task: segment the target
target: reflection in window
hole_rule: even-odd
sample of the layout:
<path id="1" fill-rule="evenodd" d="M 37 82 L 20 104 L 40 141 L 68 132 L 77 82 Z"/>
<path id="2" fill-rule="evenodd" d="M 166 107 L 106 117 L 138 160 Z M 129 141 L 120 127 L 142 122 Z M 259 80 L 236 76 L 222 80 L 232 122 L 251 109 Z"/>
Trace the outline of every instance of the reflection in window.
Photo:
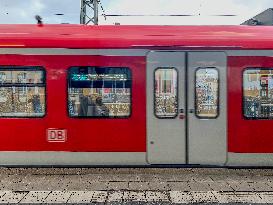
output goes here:
<path id="1" fill-rule="evenodd" d="M 177 113 L 178 100 L 177 97 L 177 71 L 173 68 L 158 68 L 155 72 L 155 115 L 160 118 L 176 117 Z"/>
<path id="2" fill-rule="evenodd" d="M 218 86 L 219 80 L 218 71 L 214 68 L 199 68 L 196 72 L 196 92 L 195 96 L 196 106 L 196 115 L 201 118 L 216 118 L 218 114 Z"/>
<path id="3" fill-rule="evenodd" d="M 248 69 L 244 71 L 243 78 L 244 100 L 243 98 L 244 104 L 244 116 L 248 118 L 252 118 L 271 119 L 273 118 L 273 69 Z"/>
<path id="4" fill-rule="evenodd" d="M 45 115 L 45 84 L 44 71 L 38 68 L 29 67 L 27 68 L 23 68 L 4 68 L 6 69 L 0 68 L 0 117 L 41 117 Z"/>
<path id="5" fill-rule="evenodd" d="M 121 68 L 99 67 L 72 67 L 69 71 L 68 104 L 69 116 L 74 117 L 126 117 L 130 116 L 131 108 L 131 71 L 127 68 Z"/>

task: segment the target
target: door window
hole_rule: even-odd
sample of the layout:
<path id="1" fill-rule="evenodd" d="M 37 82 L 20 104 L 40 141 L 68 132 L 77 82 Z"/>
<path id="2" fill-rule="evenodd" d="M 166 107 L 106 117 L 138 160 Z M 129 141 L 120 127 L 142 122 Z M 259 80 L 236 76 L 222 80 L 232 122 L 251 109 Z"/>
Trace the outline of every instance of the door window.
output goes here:
<path id="1" fill-rule="evenodd" d="M 219 98 L 218 94 L 219 84 L 219 77 L 218 70 L 215 68 L 200 68 L 196 70 L 195 91 L 196 116 L 200 118 L 215 118 L 218 116 Z"/>
<path id="2" fill-rule="evenodd" d="M 155 111 L 155 116 L 159 118 L 173 118 L 177 116 L 178 108 L 178 101 L 177 94 L 178 90 L 177 86 L 178 80 L 177 70 L 174 68 L 157 68 L 154 75 L 155 75 L 154 80 L 155 102 L 155 108 L 154 113 Z"/>

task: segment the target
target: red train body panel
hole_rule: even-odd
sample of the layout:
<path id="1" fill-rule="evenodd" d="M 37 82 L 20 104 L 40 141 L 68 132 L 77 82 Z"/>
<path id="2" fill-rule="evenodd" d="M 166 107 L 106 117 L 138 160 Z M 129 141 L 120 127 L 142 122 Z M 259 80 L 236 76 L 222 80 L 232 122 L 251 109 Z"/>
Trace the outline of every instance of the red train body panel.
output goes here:
<path id="1" fill-rule="evenodd" d="M 270 55 L 270 57 L 252 56 L 254 57 L 230 57 L 228 67 L 228 80 L 229 78 L 228 87 L 228 130 L 229 152 L 248 153 L 273 153 L 273 142 L 272 138 L 271 129 L 273 121 L 271 120 L 253 120 L 245 119 L 242 114 L 242 97 L 243 93 L 242 80 L 243 71 L 247 68 L 273 68 L 273 59 Z"/>
<path id="2" fill-rule="evenodd" d="M 207 49 L 214 47 L 232 49 L 273 49 L 272 38 L 272 28 L 268 27 L 230 26 L 97 26 L 75 25 L 46 25 L 42 26 L 30 25 L 0 25 L 0 31 L 1 47 L 17 47 L 40 48 L 116 48 L 143 48 L 166 47 L 176 49 L 189 47 L 193 49 Z"/>
<path id="3" fill-rule="evenodd" d="M 5 117 L 0 119 L 1 138 L 0 150 L 5 151 L 48 151 L 109 152 L 145 152 L 146 148 L 145 129 L 146 125 L 145 116 L 145 102 L 146 98 L 145 91 L 145 77 L 143 74 L 145 71 L 145 59 L 142 57 L 116 57 L 94 56 L 40 56 L 2 55 L 0 57 L 1 65 L 10 66 L 28 66 L 39 65 L 46 69 L 46 99 L 47 105 L 46 112 L 46 116 L 42 118 L 25 119 L 11 118 L 8 121 Z M 132 100 L 134 103 L 132 107 L 132 112 L 130 117 L 122 119 L 77 119 L 68 117 L 67 104 L 67 70 L 73 65 L 81 66 L 90 64 L 97 66 L 130 67 L 134 76 L 132 87 Z M 66 142 L 62 143 L 51 143 L 46 140 L 47 136 L 45 131 L 49 128 L 59 128 L 66 129 L 69 134 Z"/>
<path id="4" fill-rule="evenodd" d="M 254 89 L 258 86 L 268 91 L 271 81 L 270 71 L 273 67 L 273 27 L 231 26 L 93 26 L 71 25 L 0 25 L 0 70 L 37 66 L 45 70 L 45 116 L 37 118 L 17 117 L 0 117 L 0 164 L 7 165 L 13 164 L 40 165 L 110 165 L 191 164 L 234 165 L 273 165 L 273 136 L 272 131 L 273 119 L 252 119 L 245 117 L 247 111 L 252 115 L 258 112 L 244 105 L 246 99 L 249 106 L 256 103 L 253 96 L 260 94 Z M 109 67 L 114 68 L 128 68 L 132 75 L 130 91 L 130 116 L 118 118 L 81 118 L 71 117 L 68 109 L 69 69 L 76 66 L 81 67 L 91 66 L 95 68 Z M 197 71 L 204 68 L 216 76 L 218 85 L 217 116 L 203 119 L 196 114 L 196 99 L 198 86 Z M 172 100 L 170 93 L 178 92 L 177 115 L 166 117 L 165 122 L 156 115 L 156 94 L 149 91 L 156 92 L 156 80 L 164 77 L 156 77 L 157 70 L 173 69 L 169 78 L 165 76 L 171 83 L 178 83 L 168 91 L 168 96 L 163 99 Z M 47 140 L 49 130 L 64 130 L 67 138 L 63 141 L 51 142 Z M 271 109 L 271 103 L 264 102 L 256 106 L 260 109 Z M 244 91 L 244 81 L 249 77 L 250 90 Z M 243 74 L 248 69 L 259 69 L 259 73 Z M 182 144 L 172 132 L 181 133 Z M 253 75 L 261 76 L 254 85 Z M 162 134 L 161 138 L 154 138 L 153 133 Z M 213 127 L 213 119 L 218 119 L 217 124 Z M 244 92 L 253 93 L 245 97 Z M 166 131 L 171 136 L 163 136 Z M 261 83 L 265 78 L 265 86 Z M 180 153 L 181 161 L 176 153 Z M 221 159 L 216 156 L 221 153 Z M 95 78 L 100 78 L 99 73 Z"/>

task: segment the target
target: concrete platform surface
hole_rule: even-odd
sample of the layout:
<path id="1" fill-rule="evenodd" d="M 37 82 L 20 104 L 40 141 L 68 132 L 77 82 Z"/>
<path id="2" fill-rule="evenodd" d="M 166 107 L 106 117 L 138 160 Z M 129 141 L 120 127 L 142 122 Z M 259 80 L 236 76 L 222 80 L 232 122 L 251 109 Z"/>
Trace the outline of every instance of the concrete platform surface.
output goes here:
<path id="1" fill-rule="evenodd" d="M 68 203 L 73 204 L 77 203 L 114 204 L 174 204 L 199 203 L 273 203 L 273 169 L 238 169 L 216 168 L 0 168 L 0 203 L 46 203 L 50 204 L 61 203 Z"/>

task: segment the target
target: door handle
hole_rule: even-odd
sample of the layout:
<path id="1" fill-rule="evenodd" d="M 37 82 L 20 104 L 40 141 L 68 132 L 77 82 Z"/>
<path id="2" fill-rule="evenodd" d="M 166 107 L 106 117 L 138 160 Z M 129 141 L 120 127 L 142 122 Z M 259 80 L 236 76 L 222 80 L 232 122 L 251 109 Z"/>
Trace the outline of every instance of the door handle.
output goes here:
<path id="1" fill-rule="evenodd" d="M 179 113 L 179 119 L 183 120 L 184 118 L 185 120 L 185 116 L 182 112 L 180 115 Z"/>
<path id="2" fill-rule="evenodd" d="M 185 119 L 184 109 L 180 108 L 182 109 L 179 109 L 179 119 L 183 119 L 181 120 Z"/>

